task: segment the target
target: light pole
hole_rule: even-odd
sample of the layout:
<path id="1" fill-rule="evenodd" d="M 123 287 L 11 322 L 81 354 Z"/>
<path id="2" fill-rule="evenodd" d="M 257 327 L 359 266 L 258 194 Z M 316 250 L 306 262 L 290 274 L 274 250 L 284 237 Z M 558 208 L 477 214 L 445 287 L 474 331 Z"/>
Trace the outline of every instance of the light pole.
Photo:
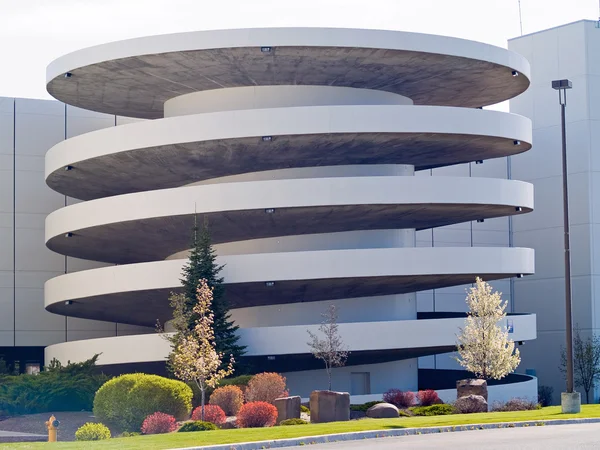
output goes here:
<path id="1" fill-rule="evenodd" d="M 581 403 L 580 393 L 574 391 L 573 335 L 572 314 L 570 241 L 569 224 L 568 189 L 567 152 L 566 151 L 566 100 L 567 90 L 572 88 L 572 82 L 566 79 L 552 81 L 552 88 L 558 91 L 561 114 L 562 158 L 563 209 L 564 231 L 565 284 L 566 329 L 566 392 L 561 393 L 561 405 L 563 413 L 580 413 Z"/>

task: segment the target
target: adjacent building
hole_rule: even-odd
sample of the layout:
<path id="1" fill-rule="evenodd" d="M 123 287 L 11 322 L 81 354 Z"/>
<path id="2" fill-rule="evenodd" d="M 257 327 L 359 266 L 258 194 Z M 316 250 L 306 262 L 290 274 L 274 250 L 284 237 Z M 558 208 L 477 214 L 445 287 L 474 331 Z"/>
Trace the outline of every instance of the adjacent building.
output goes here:
<path id="1" fill-rule="evenodd" d="M 560 371 L 560 351 L 565 345 L 565 305 L 560 113 L 557 92 L 551 88 L 551 80 L 569 78 L 574 86 L 567 93 L 567 143 L 571 233 L 573 321 L 580 329 L 583 337 L 597 335 L 600 328 L 600 61 L 600 34 L 599 21 L 580 21 L 514 39 L 509 42 L 509 48 L 525 56 L 531 63 L 531 88 L 510 102 L 510 111 L 531 118 L 533 122 L 533 136 L 534 146 L 531 151 L 510 158 L 511 177 L 532 183 L 535 188 L 535 212 L 513 218 L 514 245 L 534 248 L 536 252 L 536 267 L 535 274 L 515 282 L 514 306 L 516 311 L 535 311 L 538 318 L 538 338 L 522 349 L 524 365 L 535 370 L 541 385 L 553 386 L 556 402 L 565 385 L 564 376 Z"/>

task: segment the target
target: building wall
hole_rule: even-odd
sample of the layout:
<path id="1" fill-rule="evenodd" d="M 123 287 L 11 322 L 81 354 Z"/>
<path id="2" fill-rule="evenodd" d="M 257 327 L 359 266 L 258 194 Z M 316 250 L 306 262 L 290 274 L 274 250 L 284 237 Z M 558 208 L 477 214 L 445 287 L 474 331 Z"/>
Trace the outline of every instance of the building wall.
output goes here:
<path id="1" fill-rule="evenodd" d="M 430 247 L 462 247 L 492 246 L 505 247 L 510 247 L 509 230 L 509 218 L 505 217 L 487 220 L 482 223 L 476 222 L 468 222 L 432 229 L 417 232 L 417 246 Z M 462 285 L 446 288 L 417 292 L 417 304 L 419 312 L 442 311 L 455 311 L 466 312 L 467 308 L 465 302 L 467 291 L 472 285 Z M 415 176 L 475 177 L 508 179 L 508 162 L 506 157 L 490 160 L 486 160 L 483 164 L 469 163 L 424 171 L 416 172 Z M 442 354 L 419 358 L 419 368 L 456 369 L 461 368 L 455 360 L 456 353 Z M 489 282 L 494 288 L 502 293 L 502 298 L 508 301 L 507 313 L 512 311 L 511 285 L 511 278 Z M 516 372 L 525 373 L 528 367 L 521 363 Z"/>
<path id="2" fill-rule="evenodd" d="M 49 148 L 58 142 L 76 135 L 121 123 L 123 119 L 87 111 L 72 107 L 56 101 L 6 98 L 0 98 L 0 357 L 6 347 L 38 347 L 66 341 L 143 332 L 143 328 L 104 322 L 63 317 L 46 312 L 43 305 L 43 287 L 46 280 L 61 274 L 99 266 L 100 264 L 55 254 L 46 248 L 44 234 L 44 220 L 49 213 L 61 207 L 79 201 L 56 193 L 46 186 L 44 174 L 44 155 Z"/>
<path id="3" fill-rule="evenodd" d="M 600 331 L 600 257 L 600 114 L 600 31 L 595 21 L 580 21 L 508 41 L 509 48 L 524 55 L 531 62 L 531 87 L 522 95 L 510 101 L 510 111 L 527 116 L 533 120 L 533 149 L 511 159 L 512 178 L 528 181 L 534 184 L 535 200 L 535 212 L 514 218 L 514 245 L 534 248 L 536 252 L 536 274 L 515 282 L 516 311 L 536 312 L 538 321 L 538 338 L 523 349 L 523 360 L 526 365 L 535 369 L 541 385 L 553 386 L 555 402 L 565 387 L 564 377 L 559 370 L 561 349 L 565 344 L 565 303 L 560 112 L 557 92 L 551 89 L 551 80 L 567 78 L 573 82 L 573 89 L 567 93 L 567 139 L 571 235 L 573 323 L 580 327 L 585 337 Z"/>

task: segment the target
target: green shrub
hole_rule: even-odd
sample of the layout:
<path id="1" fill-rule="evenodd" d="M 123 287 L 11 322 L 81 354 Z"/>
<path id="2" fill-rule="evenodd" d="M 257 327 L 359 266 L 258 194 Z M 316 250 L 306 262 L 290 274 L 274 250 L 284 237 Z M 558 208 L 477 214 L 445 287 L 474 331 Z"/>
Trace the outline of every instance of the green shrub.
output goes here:
<path id="1" fill-rule="evenodd" d="M 209 422 L 199 421 L 191 421 L 193 422 L 188 422 L 183 425 L 177 432 L 188 432 L 207 431 L 216 430 L 219 428 L 214 424 Z"/>
<path id="2" fill-rule="evenodd" d="M 4 414 L 11 415 L 31 414 L 47 412 L 91 410 L 95 393 L 98 389 L 109 378 L 99 373 L 95 365 L 98 355 L 87 361 L 63 366 L 55 360 L 41 372 L 35 376 L 24 374 L 12 376 L 3 376 L 0 385 L 0 409 Z"/>
<path id="3" fill-rule="evenodd" d="M 383 403 L 383 401 L 372 401 L 362 404 L 358 404 L 350 405 L 350 410 L 353 411 L 366 412 L 368 409 L 376 404 Z"/>
<path id="4" fill-rule="evenodd" d="M 244 391 L 248 384 L 253 377 L 253 375 L 241 375 L 236 377 L 223 379 L 219 381 L 219 386 L 226 386 L 231 385 L 240 387 Z"/>
<path id="5" fill-rule="evenodd" d="M 278 425 L 284 426 L 297 425 L 301 425 L 308 424 L 308 422 L 302 419 L 298 418 L 290 418 L 292 419 L 287 419 L 279 423 L 281 424 Z"/>
<path id="6" fill-rule="evenodd" d="M 88 422 L 79 428 L 75 433 L 75 439 L 78 441 L 93 441 L 109 439 L 111 438 L 110 430 L 106 426 L 101 423 L 94 423 Z"/>
<path id="7" fill-rule="evenodd" d="M 118 436 L 121 437 L 132 437 L 139 436 L 142 434 L 139 432 L 131 432 L 125 431 Z"/>
<path id="8" fill-rule="evenodd" d="M 430 416 L 445 415 L 454 414 L 454 406 L 447 404 L 437 404 L 429 406 L 419 406 L 410 408 L 410 411 L 416 416 Z"/>
<path id="9" fill-rule="evenodd" d="M 303 405 L 301 405 L 301 412 L 306 414 L 310 414 L 310 409 L 307 407 Z"/>
<path id="10" fill-rule="evenodd" d="M 94 401 L 94 414 L 101 420 L 114 425 L 125 431 L 135 431 L 139 430 L 144 420 L 148 415 L 159 412 L 174 416 L 178 420 L 184 420 L 188 418 L 191 411 L 192 401 L 192 391 L 185 383 L 154 375 L 137 373 L 121 375 L 108 381 L 97 391 Z"/>

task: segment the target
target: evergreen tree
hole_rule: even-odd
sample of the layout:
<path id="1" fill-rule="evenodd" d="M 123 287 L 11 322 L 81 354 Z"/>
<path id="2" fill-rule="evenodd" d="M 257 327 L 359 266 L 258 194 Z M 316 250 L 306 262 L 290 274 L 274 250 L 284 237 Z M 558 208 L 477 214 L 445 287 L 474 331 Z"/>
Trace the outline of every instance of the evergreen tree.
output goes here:
<path id="1" fill-rule="evenodd" d="M 201 229 L 195 224 L 193 230 L 193 238 L 189 260 L 183 270 L 183 277 L 181 281 L 184 289 L 183 293 L 186 298 L 186 312 L 189 317 L 187 331 L 192 331 L 198 318 L 194 311 L 196 300 L 198 285 L 201 279 L 205 279 L 207 284 L 212 290 L 213 297 L 212 306 L 214 317 L 214 322 L 213 326 L 216 351 L 226 356 L 232 355 L 236 361 L 240 362 L 240 358 L 245 352 L 245 347 L 238 344 L 239 338 L 237 334 L 238 327 L 232 321 L 224 291 L 223 280 L 219 275 L 223 268 L 216 263 L 216 255 L 211 243 L 210 229 L 205 222 Z"/>

